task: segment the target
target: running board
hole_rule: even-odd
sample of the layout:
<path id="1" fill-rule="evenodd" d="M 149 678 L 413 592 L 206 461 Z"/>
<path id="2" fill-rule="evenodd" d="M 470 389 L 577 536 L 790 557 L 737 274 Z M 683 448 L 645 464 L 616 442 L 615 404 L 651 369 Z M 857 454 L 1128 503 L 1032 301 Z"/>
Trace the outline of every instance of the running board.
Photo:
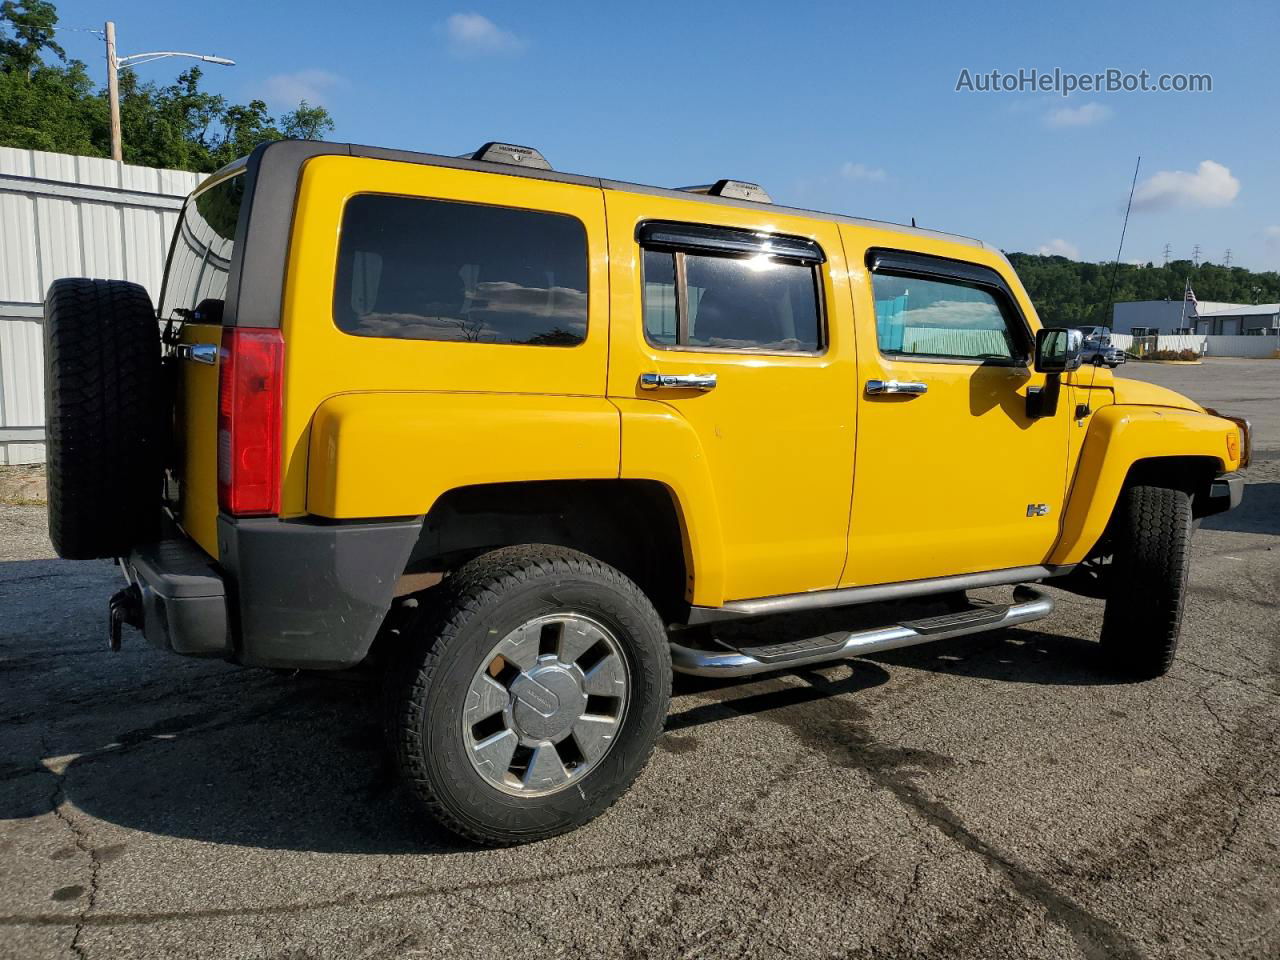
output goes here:
<path id="1" fill-rule="evenodd" d="M 738 677 L 863 656 L 872 653 L 920 644 L 946 638 L 998 629 L 1047 617 L 1054 610 L 1054 601 L 1040 589 L 1024 585 L 1015 588 L 1013 604 L 975 607 L 956 613 L 838 636 L 832 635 L 805 640 L 727 650 L 703 650 L 674 643 L 670 645 L 673 668 L 678 673 L 711 677 Z"/>

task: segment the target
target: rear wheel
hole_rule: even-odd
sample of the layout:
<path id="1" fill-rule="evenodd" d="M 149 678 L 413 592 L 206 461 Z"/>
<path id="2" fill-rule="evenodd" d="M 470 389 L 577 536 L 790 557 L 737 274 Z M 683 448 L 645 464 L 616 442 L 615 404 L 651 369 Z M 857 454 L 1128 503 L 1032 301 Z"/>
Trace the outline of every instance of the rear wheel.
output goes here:
<path id="1" fill-rule="evenodd" d="M 1192 513 L 1190 497 L 1184 491 L 1141 484 L 1125 490 L 1111 532 L 1115 553 L 1108 575 L 1108 591 L 1101 637 L 1104 652 L 1118 672 L 1138 678 L 1152 678 L 1166 673 L 1172 665 L 1180 635 L 1189 566 Z"/>
<path id="2" fill-rule="evenodd" d="M 54 281 L 45 299 L 45 383 L 49 531 L 56 553 L 67 559 L 90 559 L 123 556 L 135 545 L 155 537 L 159 520 L 165 409 L 158 322 L 148 294 L 139 284 L 122 281 L 71 278 Z"/>
<path id="3" fill-rule="evenodd" d="M 602 813 L 629 787 L 645 765 L 665 719 L 671 680 L 669 648 L 662 622 L 642 591 L 620 572 L 582 553 L 553 546 L 520 546 L 498 550 L 469 562 L 436 589 L 442 593 L 418 625 L 405 631 L 409 644 L 392 660 L 388 682 L 390 733 L 401 770 L 424 807 L 446 827 L 480 843 L 512 845 L 569 831 Z"/>

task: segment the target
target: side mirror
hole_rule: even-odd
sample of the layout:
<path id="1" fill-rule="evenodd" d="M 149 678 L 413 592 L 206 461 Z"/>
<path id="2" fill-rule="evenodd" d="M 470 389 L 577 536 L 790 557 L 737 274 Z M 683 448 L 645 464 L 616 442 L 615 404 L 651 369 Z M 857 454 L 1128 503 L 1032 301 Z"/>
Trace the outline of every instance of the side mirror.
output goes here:
<path id="1" fill-rule="evenodd" d="M 1083 342 L 1083 335 L 1080 330 L 1072 328 L 1051 328 L 1040 329 L 1036 336 L 1034 364 L 1036 371 L 1048 374 L 1059 374 L 1073 371 L 1081 367 L 1081 353 Z"/>

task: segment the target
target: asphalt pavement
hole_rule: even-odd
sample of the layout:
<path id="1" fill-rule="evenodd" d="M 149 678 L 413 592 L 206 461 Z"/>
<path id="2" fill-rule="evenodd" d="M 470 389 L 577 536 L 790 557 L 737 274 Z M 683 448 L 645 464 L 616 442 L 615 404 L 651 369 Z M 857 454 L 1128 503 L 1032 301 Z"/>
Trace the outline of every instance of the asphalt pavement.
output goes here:
<path id="1" fill-rule="evenodd" d="M 1280 957 L 1280 362 L 1220 360 L 1197 366 L 1130 365 L 1120 373 L 1152 380 L 1254 421 L 1258 444 L 1242 510 L 1207 521 L 1196 536 L 1183 646 L 1172 673 L 1151 683 L 1118 682 L 1102 669 L 1095 649 L 1103 604 L 1056 591 L 1058 613 L 1033 625 L 733 684 L 678 680 L 666 732 L 645 774 L 611 812 L 574 834 L 517 849 L 475 850 L 418 816 L 382 751 L 375 680 L 370 674 L 288 675 L 163 655 L 132 634 L 118 655 L 105 649 L 105 602 L 120 580 L 110 563 L 53 560 L 40 506 L 0 506 L 0 957 L 386 958 L 395 957 L 1252 957 Z"/>

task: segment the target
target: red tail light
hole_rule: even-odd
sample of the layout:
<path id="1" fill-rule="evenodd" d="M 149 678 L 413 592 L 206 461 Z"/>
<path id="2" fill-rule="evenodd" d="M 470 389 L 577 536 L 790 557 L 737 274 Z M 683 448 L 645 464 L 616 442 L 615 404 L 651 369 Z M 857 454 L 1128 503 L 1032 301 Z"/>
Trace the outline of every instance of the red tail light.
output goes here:
<path id="1" fill-rule="evenodd" d="M 219 376 L 218 418 L 218 496 L 220 509 L 237 516 L 277 514 L 280 506 L 280 453 L 283 341 L 279 330 L 225 327 L 222 336 Z"/>

